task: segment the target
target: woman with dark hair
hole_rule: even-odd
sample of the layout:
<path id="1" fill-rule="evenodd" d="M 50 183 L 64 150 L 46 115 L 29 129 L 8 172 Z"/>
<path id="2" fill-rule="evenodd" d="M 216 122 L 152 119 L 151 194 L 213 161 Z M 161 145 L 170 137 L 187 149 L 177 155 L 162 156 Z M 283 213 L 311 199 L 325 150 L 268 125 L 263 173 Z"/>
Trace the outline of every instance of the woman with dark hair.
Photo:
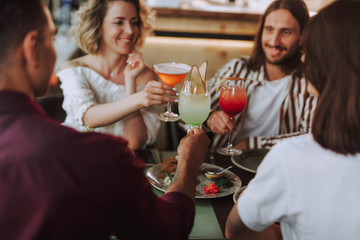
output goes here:
<path id="1" fill-rule="evenodd" d="M 244 234 L 254 235 L 261 234 L 253 231 L 276 232 L 276 226 L 271 224 L 279 220 L 283 239 L 325 239 L 329 240 L 348 239 L 358 239 L 360 235 L 360 191 L 358 185 L 360 181 L 360 56 L 360 18 L 358 11 L 360 7 L 360 1 L 347 1 L 336 1 L 321 10 L 311 20 L 304 33 L 304 59 L 306 76 L 317 90 L 319 94 L 318 106 L 315 112 L 311 133 L 284 141 L 276 145 L 268 154 L 259 167 L 256 175 L 238 200 L 228 218 L 226 229 L 227 236 L 231 239 L 236 239 Z"/>
<path id="2" fill-rule="evenodd" d="M 360 19 L 358 10 L 360 9 L 360 2 L 347 1 L 346 3 L 335 3 L 326 9 L 310 23 L 306 36 L 307 41 L 304 44 L 305 55 L 306 77 L 318 91 L 320 95 L 318 107 L 314 116 L 312 133 L 315 139 L 323 148 L 331 150 L 341 154 L 355 154 L 360 152 L 360 44 Z"/>
<path id="3" fill-rule="evenodd" d="M 75 59 L 65 63 L 57 74 L 60 79 L 64 97 L 63 107 L 67 114 L 64 124 L 75 128 L 81 131 L 87 131 L 91 130 L 121 136 L 128 140 L 130 149 L 140 148 L 155 141 L 160 124 L 155 112 L 149 107 L 166 103 L 168 101 L 174 102 L 175 93 L 172 88 L 158 81 L 152 80 L 158 78 L 155 72 L 145 64 L 142 54 L 136 51 L 142 44 L 146 35 L 151 31 L 151 20 L 154 14 L 145 4 L 143 0 L 89 0 L 78 12 L 79 19 L 74 24 L 73 35 L 79 46 L 87 55 Z"/>
<path id="4" fill-rule="evenodd" d="M 305 26 L 309 19 L 309 15 L 307 7 L 303 0 L 276 0 L 269 5 L 261 19 L 252 54 L 249 58 L 240 57 L 232 60 L 221 68 L 211 80 L 214 86 L 212 93 L 212 112 L 205 124 L 216 134 L 218 141 L 214 143 L 214 149 L 227 143 L 226 132 L 233 131 L 233 141 L 239 149 L 269 148 L 281 140 L 293 136 L 309 132 L 312 115 L 316 105 L 316 97 L 307 92 L 308 83 L 302 75 L 300 40 Z M 245 110 L 232 121 L 220 108 L 219 103 L 220 91 L 216 92 L 216 88 L 219 82 L 225 77 L 238 77 L 250 79 L 246 81 L 248 100 Z"/>

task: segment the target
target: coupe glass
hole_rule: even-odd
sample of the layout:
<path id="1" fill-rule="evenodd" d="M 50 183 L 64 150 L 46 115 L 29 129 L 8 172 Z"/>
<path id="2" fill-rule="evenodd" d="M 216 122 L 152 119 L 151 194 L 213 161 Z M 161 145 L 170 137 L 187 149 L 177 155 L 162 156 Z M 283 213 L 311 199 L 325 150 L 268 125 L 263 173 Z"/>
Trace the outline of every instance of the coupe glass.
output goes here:
<path id="1" fill-rule="evenodd" d="M 210 95 L 205 86 L 205 93 L 203 90 L 199 91 L 196 85 L 193 81 L 186 80 L 183 85 L 180 95 L 179 100 L 179 112 L 182 120 L 192 128 L 195 127 L 199 127 L 207 118 L 209 114 L 210 110 Z"/>
<path id="2" fill-rule="evenodd" d="M 219 99 L 219 103 L 222 110 L 224 112 L 229 116 L 232 121 L 235 117 L 235 116 L 242 112 L 246 105 L 247 100 L 247 96 L 246 91 L 244 84 L 245 82 L 242 80 L 225 79 L 222 86 Z M 227 146 L 216 150 L 221 154 L 230 156 L 233 155 L 241 155 L 242 151 L 233 147 L 231 140 L 232 135 L 229 131 L 228 136 L 228 141 Z"/>
<path id="3" fill-rule="evenodd" d="M 178 63 L 172 62 L 170 63 L 164 63 L 156 64 L 155 63 L 154 68 L 160 80 L 167 85 L 172 86 L 173 86 L 179 83 L 184 80 L 186 76 L 191 69 L 192 68 L 188 65 L 183 63 Z M 172 106 L 171 102 L 168 102 L 167 107 L 167 111 L 163 113 L 159 114 L 158 118 L 163 121 L 168 122 L 172 122 L 176 121 L 180 119 L 180 116 L 177 114 L 172 112 L 171 107 Z"/>

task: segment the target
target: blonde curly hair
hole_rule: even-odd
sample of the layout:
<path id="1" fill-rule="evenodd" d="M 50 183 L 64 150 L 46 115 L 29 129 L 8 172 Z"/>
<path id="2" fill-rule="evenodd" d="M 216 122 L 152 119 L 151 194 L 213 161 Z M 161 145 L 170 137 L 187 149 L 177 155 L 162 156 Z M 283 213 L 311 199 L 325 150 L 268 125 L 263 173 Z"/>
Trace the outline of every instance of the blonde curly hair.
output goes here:
<path id="1" fill-rule="evenodd" d="M 139 23 L 140 33 L 135 46 L 135 49 L 139 49 L 143 44 L 146 36 L 152 33 L 152 24 L 155 18 L 155 11 L 151 9 L 145 4 L 144 0 L 89 0 L 88 2 L 81 6 L 77 14 L 77 21 L 75 21 L 72 32 L 73 37 L 78 44 L 82 51 L 86 53 L 95 55 L 99 52 L 101 39 L 102 38 L 101 31 L 102 24 L 107 11 L 107 6 L 109 2 L 114 1 L 123 1 L 133 3 L 136 8 L 137 12 L 139 16 Z"/>

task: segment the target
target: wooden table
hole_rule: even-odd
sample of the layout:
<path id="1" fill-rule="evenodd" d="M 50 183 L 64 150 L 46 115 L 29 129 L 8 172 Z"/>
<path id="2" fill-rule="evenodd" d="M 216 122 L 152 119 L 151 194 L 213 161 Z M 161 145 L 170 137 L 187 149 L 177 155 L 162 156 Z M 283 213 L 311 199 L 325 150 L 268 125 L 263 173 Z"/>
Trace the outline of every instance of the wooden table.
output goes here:
<path id="1" fill-rule="evenodd" d="M 233 194 L 228 196 L 219 198 L 214 198 L 210 199 L 211 204 L 215 213 L 217 220 L 222 232 L 223 236 L 225 236 L 225 228 L 227 217 L 230 211 L 234 205 L 233 198 Z M 138 151 L 134 153 L 146 163 L 144 164 L 152 165 L 156 163 L 161 159 L 159 151 L 155 150 L 147 150 L 143 151 Z M 209 154 L 208 158 L 204 161 L 206 162 L 217 165 L 222 167 L 226 167 L 232 164 L 230 156 L 225 156 L 215 153 L 213 154 Z M 250 173 L 235 166 L 230 170 L 234 173 L 240 178 L 242 182 L 242 186 L 246 186 L 249 182 L 255 175 L 254 173 Z"/>

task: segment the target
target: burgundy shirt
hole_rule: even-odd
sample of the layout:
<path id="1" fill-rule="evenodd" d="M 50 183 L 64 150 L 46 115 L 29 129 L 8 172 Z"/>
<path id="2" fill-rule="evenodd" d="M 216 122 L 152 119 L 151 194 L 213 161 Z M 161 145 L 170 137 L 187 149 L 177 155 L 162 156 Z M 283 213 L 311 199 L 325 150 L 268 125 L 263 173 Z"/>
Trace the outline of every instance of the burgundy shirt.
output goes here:
<path id="1" fill-rule="evenodd" d="M 144 173 L 144 163 L 135 157 L 124 139 L 97 133 L 80 133 L 70 128 L 65 127 L 47 117 L 36 103 L 26 95 L 17 92 L 0 91 L 0 240 L 40 239 L 79 240 L 104 239 L 108 240 L 111 234 L 117 235 L 119 239 L 186 239 L 192 227 L 195 213 L 193 201 L 180 192 L 164 194 L 160 199 L 154 195 Z"/>

